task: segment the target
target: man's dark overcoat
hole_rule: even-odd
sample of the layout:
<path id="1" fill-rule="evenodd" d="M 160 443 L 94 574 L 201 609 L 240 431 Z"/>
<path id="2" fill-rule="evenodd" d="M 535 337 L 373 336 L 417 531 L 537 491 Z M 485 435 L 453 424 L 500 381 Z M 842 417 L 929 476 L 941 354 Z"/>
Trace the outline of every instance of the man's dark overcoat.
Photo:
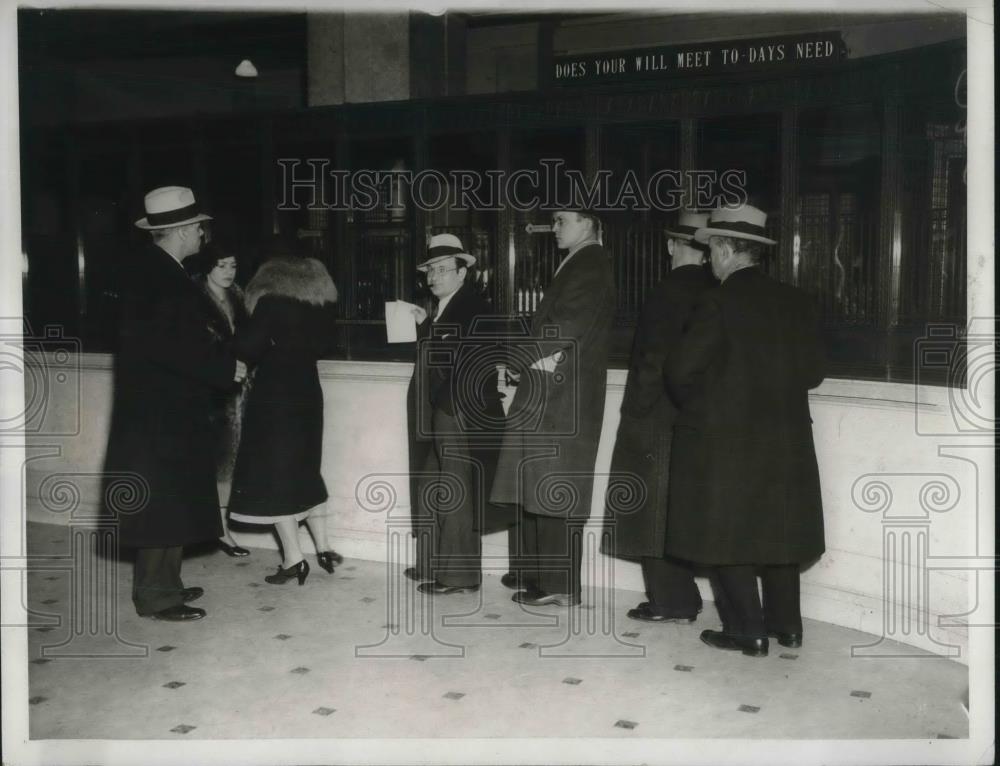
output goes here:
<path id="1" fill-rule="evenodd" d="M 417 499 L 422 489 L 422 472 L 433 446 L 432 437 L 431 409 L 422 403 L 418 403 L 418 368 L 415 363 L 407 391 L 406 405 L 407 417 L 408 458 L 411 517 L 416 522 L 417 515 Z M 429 330 L 422 325 L 418 325 L 418 344 L 421 337 L 429 334 Z M 424 326 L 431 324 L 425 321 Z"/>
<path id="2" fill-rule="evenodd" d="M 119 345 L 116 357 L 112 416 L 105 462 L 104 510 L 118 519 L 119 544 L 134 547 L 171 547 L 212 539 L 222 535 L 216 482 L 215 435 L 212 425 L 213 392 L 233 389 L 236 361 L 230 346 L 218 343 L 210 328 L 216 319 L 214 306 L 176 260 L 160 248 L 150 243 L 122 264 Z"/>
<path id="3" fill-rule="evenodd" d="M 675 422 L 670 473 L 667 554 L 705 564 L 780 564 L 812 561 L 824 552 L 824 533 L 820 486 L 807 393 L 824 379 L 824 356 L 817 315 L 811 302 L 799 289 L 769 279 L 758 268 L 745 268 L 732 273 L 718 289 L 706 291 L 698 301 L 686 331 L 664 367 L 668 389 L 681 409 Z"/>
<path id="4" fill-rule="evenodd" d="M 606 530 L 610 533 L 603 538 L 603 552 L 624 557 L 662 557 L 664 553 L 672 430 L 677 411 L 665 388 L 663 369 L 665 358 L 678 341 L 699 295 L 717 283 L 706 268 L 698 265 L 685 265 L 672 270 L 652 291 L 642 310 L 637 328 L 612 460 L 605 514 Z"/>
<path id="5" fill-rule="evenodd" d="M 615 309 L 615 288 L 609 259 L 603 247 L 595 243 L 582 248 L 566 260 L 547 289 L 532 318 L 530 337 L 511 341 L 511 367 L 522 375 L 509 411 L 491 500 L 498 503 L 519 504 L 529 513 L 559 517 L 589 518 L 596 456 L 603 420 L 610 335 Z M 534 361 L 559 351 L 561 360 L 553 373 L 529 369 Z"/>
<path id="6" fill-rule="evenodd" d="M 408 411 L 411 477 L 411 508 L 417 513 L 417 497 L 423 487 L 423 473 L 433 439 L 432 414 L 437 409 L 458 418 L 463 435 L 469 442 L 469 456 L 482 467 L 481 485 L 474 490 L 481 494 L 475 503 L 477 520 L 490 520 L 486 501 L 495 476 L 499 441 L 502 436 L 504 415 L 498 390 L 495 366 L 499 359 L 496 347 L 500 339 L 490 306 L 471 284 L 466 283 L 454 293 L 437 320 L 428 319 L 418 327 L 418 352 L 408 393 Z"/>

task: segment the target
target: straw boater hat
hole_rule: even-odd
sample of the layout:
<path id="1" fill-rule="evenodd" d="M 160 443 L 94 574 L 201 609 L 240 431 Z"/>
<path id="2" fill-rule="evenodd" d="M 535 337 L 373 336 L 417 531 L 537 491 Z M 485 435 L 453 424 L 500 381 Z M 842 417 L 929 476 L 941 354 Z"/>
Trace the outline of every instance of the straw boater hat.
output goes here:
<path id="1" fill-rule="evenodd" d="M 699 228 L 695 234 L 694 239 L 701 243 L 707 243 L 710 236 L 722 236 L 749 240 L 770 245 L 776 244 L 775 240 L 765 237 L 766 214 L 758 208 L 748 205 L 744 205 L 736 208 L 720 208 L 712 212 L 708 222 L 703 228 Z"/>
<path id="2" fill-rule="evenodd" d="M 176 186 L 168 186 L 155 189 L 145 195 L 144 204 L 146 216 L 134 223 L 136 227 L 146 230 L 156 230 L 179 226 L 208 220 L 212 220 L 211 216 L 201 213 L 191 188 Z"/>
<path id="3" fill-rule="evenodd" d="M 679 214 L 677 223 L 665 230 L 665 234 L 670 238 L 682 240 L 689 242 L 694 239 L 697 230 L 707 225 L 709 218 L 709 214 L 690 210 L 682 210 Z"/>
<path id="4" fill-rule="evenodd" d="M 447 258 L 457 258 L 463 261 L 466 267 L 472 266 L 476 261 L 475 257 L 467 253 L 458 237 L 451 234 L 438 234 L 431 237 L 427 253 L 428 258 L 416 267 L 418 271 L 427 272 L 434 263 Z"/>

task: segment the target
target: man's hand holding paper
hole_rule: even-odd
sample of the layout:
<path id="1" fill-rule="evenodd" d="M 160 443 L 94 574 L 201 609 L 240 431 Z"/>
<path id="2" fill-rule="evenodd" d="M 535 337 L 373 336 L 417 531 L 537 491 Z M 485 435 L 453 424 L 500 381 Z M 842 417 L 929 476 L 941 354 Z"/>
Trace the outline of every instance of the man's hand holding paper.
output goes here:
<path id="1" fill-rule="evenodd" d="M 390 301 L 385 304 L 387 343 L 399 343 L 416 342 L 417 338 L 416 328 L 417 324 L 417 312 L 421 312 L 426 319 L 426 312 L 416 305 L 402 301 Z"/>

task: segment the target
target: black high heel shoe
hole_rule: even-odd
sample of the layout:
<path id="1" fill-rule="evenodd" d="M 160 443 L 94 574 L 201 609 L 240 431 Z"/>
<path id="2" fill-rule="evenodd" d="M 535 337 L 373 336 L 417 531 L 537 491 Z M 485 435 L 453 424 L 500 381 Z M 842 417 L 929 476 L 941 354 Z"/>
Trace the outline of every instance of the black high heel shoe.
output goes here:
<path id="1" fill-rule="evenodd" d="M 220 539 L 218 543 L 219 548 L 227 555 L 231 557 L 245 557 L 250 555 L 250 551 L 247 549 L 238 545 L 230 545 Z"/>
<path id="2" fill-rule="evenodd" d="M 328 551 L 317 553 L 317 561 L 320 567 L 327 572 L 332 574 L 336 565 L 338 565 L 343 562 L 343 557 L 331 550 L 332 551 Z"/>
<path id="3" fill-rule="evenodd" d="M 277 572 L 273 575 L 265 576 L 264 580 L 270 584 L 283 584 L 292 579 L 297 579 L 300 586 L 303 585 L 309 573 L 310 569 L 307 561 L 304 559 L 295 565 L 286 569 L 279 566 Z"/>

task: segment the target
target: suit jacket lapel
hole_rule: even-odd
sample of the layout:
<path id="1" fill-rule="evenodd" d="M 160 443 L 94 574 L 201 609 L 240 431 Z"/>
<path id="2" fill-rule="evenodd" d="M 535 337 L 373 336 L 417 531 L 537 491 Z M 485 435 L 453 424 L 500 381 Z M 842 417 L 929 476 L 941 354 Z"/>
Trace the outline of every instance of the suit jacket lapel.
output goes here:
<path id="1" fill-rule="evenodd" d="M 532 329 L 534 335 L 538 335 L 542 326 L 548 322 L 548 308 L 557 298 L 568 282 L 574 277 L 575 271 L 583 266 L 589 255 L 589 250 L 598 245 L 589 245 L 576 252 L 554 278 L 546 290 L 533 316 Z"/>
<path id="2" fill-rule="evenodd" d="M 458 318 L 462 313 L 461 309 L 468 286 L 463 284 L 452 296 L 441 315 L 435 322 L 435 324 L 458 324 Z"/>

